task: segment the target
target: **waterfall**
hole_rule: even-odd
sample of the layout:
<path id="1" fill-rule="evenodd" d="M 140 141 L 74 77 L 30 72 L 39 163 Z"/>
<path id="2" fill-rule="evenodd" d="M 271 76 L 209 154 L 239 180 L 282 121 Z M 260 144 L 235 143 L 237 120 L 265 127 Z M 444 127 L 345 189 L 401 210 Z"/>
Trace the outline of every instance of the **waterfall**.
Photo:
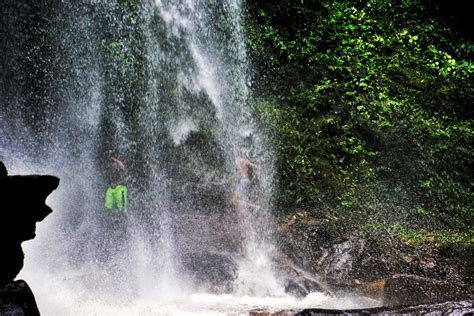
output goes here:
<path id="1" fill-rule="evenodd" d="M 18 81 L 24 87 L 9 94 L 0 121 L 2 132 L 0 155 L 15 173 L 46 172 L 62 177 L 62 187 L 50 201 L 56 212 L 39 227 L 39 236 L 30 252 L 24 273 L 34 279 L 38 276 L 33 269 L 41 270 L 53 279 L 64 273 L 66 281 L 61 286 L 75 284 L 75 290 L 101 295 L 136 297 L 155 295 L 159 297 L 199 290 L 246 295 L 270 295 L 283 293 L 273 274 L 270 257 L 272 227 L 269 214 L 271 206 L 272 160 L 264 139 L 252 118 L 252 112 L 248 104 L 250 92 L 240 1 L 128 1 L 117 3 L 110 1 L 95 1 L 84 3 L 63 2 L 45 11 L 45 5 L 13 8 L 16 14 L 30 16 L 37 9 L 41 12 L 33 22 L 24 21 L 12 31 L 23 37 L 40 19 L 42 28 L 30 36 L 35 42 L 9 43 L 31 68 L 21 70 Z M 125 226 L 112 226 L 102 204 L 106 182 L 107 154 L 110 150 L 127 166 L 130 197 L 129 213 Z M 234 205 L 235 191 L 238 184 L 235 159 L 246 159 L 259 167 L 253 176 L 259 182 L 252 187 L 252 196 L 237 198 L 253 200 L 259 209 Z M 228 274 L 229 280 L 207 282 L 207 273 L 215 264 Z M 255 282 L 255 272 L 267 274 L 270 283 Z M 32 68 L 37 76 L 24 83 L 31 75 Z"/>
<path id="2" fill-rule="evenodd" d="M 47 173 L 61 177 L 61 185 L 48 200 L 55 212 L 38 225 L 36 240 L 24 244 L 26 260 L 21 276 L 29 281 L 44 315 L 97 315 L 187 314 L 218 315 L 229 312 L 239 313 L 261 305 L 274 310 L 317 303 L 321 306 L 331 298 L 320 292 L 301 301 L 285 294 L 281 276 L 274 270 L 272 208 L 274 157 L 265 135 L 255 121 L 250 103 L 251 91 L 242 19 L 244 8 L 241 0 L 212 1 L 190 0 L 63 1 L 33 4 L 7 0 L 0 13 L 5 17 L 6 40 L 0 46 L 3 53 L 0 104 L 0 156 L 12 174 Z M 119 218 L 104 208 L 103 201 L 109 177 L 110 153 L 126 165 L 129 194 L 128 216 Z"/>
<path id="3" fill-rule="evenodd" d="M 175 97 L 170 101 L 168 95 L 170 91 L 157 89 L 153 98 L 162 100 L 156 107 L 155 113 L 164 113 L 163 108 L 171 108 L 169 117 L 165 124 L 175 147 L 186 147 L 186 141 L 191 145 L 186 154 L 190 156 L 189 167 L 186 172 L 192 173 L 198 180 L 180 184 L 181 188 L 191 184 L 202 188 L 188 188 L 186 194 L 179 199 L 180 208 L 176 212 L 196 213 L 196 203 L 182 205 L 193 200 L 193 194 L 203 195 L 210 193 L 204 187 L 220 189 L 231 186 L 231 191 L 235 189 L 235 158 L 242 157 L 262 166 L 259 187 L 255 190 L 260 208 L 257 214 L 251 214 L 251 210 L 245 207 L 244 215 L 239 224 L 239 230 L 245 240 L 241 250 L 240 269 L 247 269 L 248 261 L 257 266 L 261 255 L 266 256 L 271 233 L 271 225 L 268 219 L 272 163 L 270 159 L 269 149 L 264 147 L 264 142 L 255 125 L 248 105 L 249 93 L 249 82 L 242 24 L 240 20 L 242 13 L 242 4 L 238 1 L 217 2 L 199 1 L 157 1 L 155 10 L 148 14 L 148 21 L 158 18 L 163 25 L 168 46 L 161 45 L 156 27 L 159 23 L 148 22 L 148 47 L 147 56 L 152 56 L 153 61 L 158 61 L 152 68 L 159 72 L 156 77 L 172 80 L 174 88 L 171 94 Z M 228 203 L 221 203 L 218 207 L 213 202 L 202 205 L 205 213 L 213 212 L 212 218 L 230 211 Z M 193 138 L 207 138 L 206 143 L 210 142 L 214 148 L 198 148 L 192 145 Z M 248 280 L 241 278 L 240 291 L 244 294 L 255 293 L 255 287 L 251 286 L 246 290 Z M 209 232 L 215 238 L 221 239 L 220 231 Z M 228 199 L 232 196 L 233 192 L 225 192 L 216 198 L 224 196 Z M 220 253 L 229 249 L 215 249 Z M 187 248 L 192 241 L 186 239 Z M 267 261 L 264 268 L 271 269 Z M 209 156 L 209 149 L 215 151 Z M 276 287 L 266 291 L 276 291 Z M 220 165 L 216 171 L 215 165 Z"/>

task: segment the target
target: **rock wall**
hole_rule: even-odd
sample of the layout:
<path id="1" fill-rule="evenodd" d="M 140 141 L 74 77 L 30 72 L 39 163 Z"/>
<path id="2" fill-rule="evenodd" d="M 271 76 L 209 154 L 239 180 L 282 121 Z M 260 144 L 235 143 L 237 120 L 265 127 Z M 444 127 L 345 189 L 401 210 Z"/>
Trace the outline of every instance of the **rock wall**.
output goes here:
<path id="1" fill-rule="evenodd" d="M 43 175 L 9 176 L 5 165 L 0 161 L 0 288 L 0 315 L 39 315 L 34 296 L 25 281 L 13 281 L 22 268 L 24 256 L 21 243 L 26 240 L 35 238 L 36 222 L 42 221 L 52 211 L 45 203 L 47 196 L 59 186 L 59 179 L 53 176 Z"/>
<path id="2" fill-rule="evenodd" d="M 281 248 L 293 261 L 319 277 L 332 293 L 351 293 L 369 297 L 381 301 L 384 306 L 400 306 L 441 303 L 449 301 L 472 300 L 474 293 L 474 288 L 468 275 L 454 265 L 449 264 L 445 257 L 435 253 L 412 248 L 395 237 L 381 231 L 362 231 L 344 227 L 344 223 L 328 218 L 316 218 L 307 212 L 300 212 L 287 218 L 280 226 Z"/>

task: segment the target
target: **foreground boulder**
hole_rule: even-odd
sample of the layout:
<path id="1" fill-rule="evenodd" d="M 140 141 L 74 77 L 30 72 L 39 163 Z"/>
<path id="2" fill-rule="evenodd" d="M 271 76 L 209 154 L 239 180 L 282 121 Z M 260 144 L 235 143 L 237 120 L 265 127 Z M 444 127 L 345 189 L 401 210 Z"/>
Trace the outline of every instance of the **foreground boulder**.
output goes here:
<path id="1" fill-rule="evenodd" d="M 0 315 L 39 315 L 39 312 L 34 296 L 26 282 L 22 280 L 11 282 L 0 288 Z"/>
<path id="2" fill-rule="evenodd" d="M 20 244 L 26 240 L 35 238 L 36 222 L 42 221 L 52 211 L 45 203 L 47 196 L 58 187 L 59 181 L 58 177 L 37 175 L 17 176 L 9 176 L 4 164 L 0 161 L 0 287 L 0 315 L 39 315 L 34 298 L 27 284 L 23 281 L 13 282 L 23 266 L 24 255 Z"/>

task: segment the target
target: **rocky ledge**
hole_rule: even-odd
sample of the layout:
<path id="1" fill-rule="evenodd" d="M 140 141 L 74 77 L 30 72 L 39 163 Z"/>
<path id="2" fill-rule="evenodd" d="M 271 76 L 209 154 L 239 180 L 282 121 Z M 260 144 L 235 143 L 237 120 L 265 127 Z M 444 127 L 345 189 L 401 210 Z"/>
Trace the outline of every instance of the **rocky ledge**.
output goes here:
<path id="1" fill-rule="evenodd" d="M 474 311 L 474 303 L 471 301 L 458 301 L 454 302 L 448 302 L 437 304 L 425 305 L 427 304 L 412 306 L 403 306 L 395 308 L 391 307 L 384 307 L 365 309 L 343 310 L 313 309 L 304 310 L 295 314 L 297 316 L 311 316 L 334 315 L 471 315 Z M 281 314 L 277 316 L 287 316 Z"/>
<path id="2" fill-rule="evenodd" d="M 450 250 L 438 248 L 428 249 L 421 249 L 410 246 L 395 236 L 381 230 L 366 231 L 349 228 L 335 218 L 318 218 L 308 212 L 300 212 L 287 217 L 280 225 L 281 250 L 307 271 L 319 276 L 332 293 L 350 293 L 372 298 L 380 301 L 387 307 L 442 303 L 450 301 L 472 301 L 474 290 L 472 282 L 473 247 L 468 245 L 454 245 Z"/>

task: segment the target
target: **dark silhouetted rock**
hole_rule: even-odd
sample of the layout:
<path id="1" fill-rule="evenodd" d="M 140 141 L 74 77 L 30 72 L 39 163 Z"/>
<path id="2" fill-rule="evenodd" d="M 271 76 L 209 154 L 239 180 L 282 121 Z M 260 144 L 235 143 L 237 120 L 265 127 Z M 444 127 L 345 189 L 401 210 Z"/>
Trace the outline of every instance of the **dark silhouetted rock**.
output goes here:
<path id="1" fill-rule="evenodd" d="M 10 283 L 0 288 L 0 315 L 16 315 L 20 316 L 25 315 L 39 315 L 39 312 L 34 296 L 26 282 L 22 280 L 18 280 Z"/>
<path id="2" fill-rule="evenodd" d="M 36 304 L 29 288 L 24 281 L 12 282 L 22 268 L 24 258 L 21 243 L 26 240 L 33 239 L 35 235 L 36 223 L 42 220 L 52 211 L 45 203 L 47 196 L 59 186 L 59 178 L 52 176 L 35 175 L 19 176 L 9 176 L 4 164 L 0 161 L 0 287 L 0 311 L 5 311 L 0 315 L 38 315 Z M 16 311 L 24 311 L 22 313 Z"/>

